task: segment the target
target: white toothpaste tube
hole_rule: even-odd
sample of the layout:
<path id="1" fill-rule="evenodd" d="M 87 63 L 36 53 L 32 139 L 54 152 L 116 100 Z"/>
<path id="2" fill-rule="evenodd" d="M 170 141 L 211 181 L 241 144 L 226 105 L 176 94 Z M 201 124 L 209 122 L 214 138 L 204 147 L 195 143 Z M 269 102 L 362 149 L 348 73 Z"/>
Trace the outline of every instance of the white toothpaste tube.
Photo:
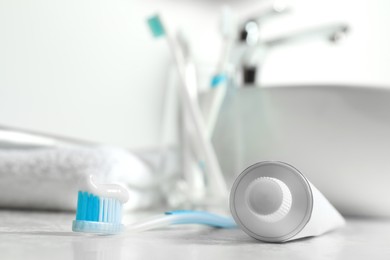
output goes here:
<path id="1" fill-rule="evenodd" d="M 267 161 L 257 163 L 244 170 L 238 177 L 233 185 L 230 196 L 230 209 L 236 223 L 249 235 L 259 240 L 267 242 L 284 242 L 305 237 L 316 236 L 337 228 L 345 224 L 345 220 L 340 214 L 329 202 L 304 176 L 304 175 L 291 165 L 281 162 L 271 162 Z"/>

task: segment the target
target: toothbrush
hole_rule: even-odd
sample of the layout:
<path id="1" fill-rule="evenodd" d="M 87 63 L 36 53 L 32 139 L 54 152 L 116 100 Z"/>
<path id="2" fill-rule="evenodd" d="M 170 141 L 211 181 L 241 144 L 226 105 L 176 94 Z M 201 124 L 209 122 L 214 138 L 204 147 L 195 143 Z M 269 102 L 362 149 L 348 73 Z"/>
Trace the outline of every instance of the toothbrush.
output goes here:
<path id="1" fill-rule="evenodd" d="M 198 145 L 193 139 L 191 118 L 188 117 L 188 110 L 183 103 L 184 97 L 183 98 L 184 92 L 181 93 L 182 109 L 180 114 L 181 132 L 181 145 L 182 165 L 182 169 L 186 183 L 188 188 L 188 192 L 186 198 L 188 201 L 197 202 L 203 199 L 207 189 L 205 183 L 205 175 L 201 167 L 203 159 L 198 157 L 196 153 L 194 154 L 194 148 L 201 151 L 201 148 L 197 147 Z M 188 92 L 193 104 L 198 104 L 198 81 L 196 67 L 193 61 L 190 45 L 188 39 L 183 31 L 179 30 L 176 35 L 176 38 L 179 49 L 182 50 L 182 56 L 185 63 L 183 68 L 187 82 L 187 86 Z M 177 207 L 177 205 L 173 205 L 172 206 Z"/>
<path id="2" fill-rule="evenodd" d="M 127 202 L 129 198 L 129 195 L 127 189 L 119 185 L 113 184 L 104 184 L 100 185 L 95 183 L 92 175 L 90 175 L 86 185 L 83 189 L 78 192 L 78 197 L 76 214 L 76 218 L 73 222 L 72 229 L 75 232 L 95 233 L 104 234 L 116 234 L 121 232 L 124 230 L 124 226 L 121 222 L 122 216 L 122 210 L 123 204 Z"/>
<path id="3" fill-rule="evenodd" d="M 226 184 L 221 171 L 215 152 L 207 135 L 205 123 L 204 123 L 201 112 L 198 105 L 191 96 L 191 89 L 192 91 L 194 82 L 186 69 L 186 65 L 187 61 L 184 53 L 181 47 L 170 35 L 164 27 L 161 18 L 157 15 L 156 15 L 148 19 L 148 24 L 152 34 L 156 37 L 166 36 L 169 45 L 177 65 L 183 84 L 181 88 L 181 92 L 183 100 L 183 104 L 188 112 L 189 117 L 193 124 L 196 141 L 193 142 L 197 150 L 198 156 L 203 156 L 206 164 L 206 170 L 208 174 L 209 182 L 211 187 L 209 191 L 216 197 L 222 198 L 226 198 L 228 193 Z"/>
<path id="4" fill-rule="evenodd" d="M 228 6 L 223 6 L 221 14 L 221 20 L 220 27 L 223 43 L 220 59 L 218 65 L 216 74 L 212 77 L 210 86 L 212 90 L 211 91 L 213 96 L 212 101 L 208 109 L 206 107 L 206 111 L 208 111 L 207 124 L 209 137 L 212 137 L 216 122 L 223 103 L 223 101 L 226 95 L 227 85 L 229 78 L 229 60 L 231 53 L 232 47 L 234 43 L 235 37 L 235 26 L 232 11 Z"/>
<path id="5" fill-rule="evenodd" d="M 122 213 L 122 205 L 127 202 L 129 198 L 128 192 L 123 186 L 112 184 L 106 184 L 100 185 L 95 183 L 92 174 L 88 179 L 86 187 L 78 192 L 78 200 L 77 205 L 76 218 L 73 222 L 72 230 L 76 232 L 91 233 L 107 235 L 111 235 L 120 233 L 126 230 L 132 232 L 139 232 L 179 224 L 201 224 L 219 228 L 235 228 L 236 224 L 232 217 L 227 217 L 207 212 L 201 211 L 182 210 L 165 212 L 163 215 L 159 215 L 137 223 L 127 226 L 127 227 L 121 223 Z"/>
<path id="6" fill-rule="evenodd" d="M 233 218 L 215 214 L 204 211 L 182 210 L 178 210 L 174 211 L 168 211 L 163 214 L 154 216 L 143 221 L 130 225 L 128 228 L 129 231 L 137 232 L 141 232 L 150 230 L 155 229 L 160 229 L 171 225 L 186 224 L 195 224 L 206 225 L 211 227 L 220 228 L 224 228 L 228 229 L 232 228 L 236 228 L 237 226 Z"/>
<path id="7" fill-rule="evenodd" d="M 220 58 L 218 65 L 217 72 L 212 78 L 211 83 L 211 87 L 214 88 L 227 81 L 227 72 L 229 63 L 229 59 L 235 38 L 235 25 L 232 10 L 228 6 L 224 6 L 221 12 L 221 16 L 220 29 L 223 42 L 223 45 Z"/>

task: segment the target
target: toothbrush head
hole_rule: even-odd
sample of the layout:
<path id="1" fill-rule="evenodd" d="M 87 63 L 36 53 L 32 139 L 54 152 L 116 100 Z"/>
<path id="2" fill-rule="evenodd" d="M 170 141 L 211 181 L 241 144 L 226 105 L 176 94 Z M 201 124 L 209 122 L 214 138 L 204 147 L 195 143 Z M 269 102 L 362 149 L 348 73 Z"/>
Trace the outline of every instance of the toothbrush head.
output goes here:
<path id="1" fill-rule="evenodd" d="M 80 190 L 78 193 L 78 198 L 76 214 L 76 218 L 73 222 L 72 230 L 75 232 L 94 233 L 101 234 L 117 234 L 124 230 L 124 226 L 121 222 L 122 216 L 122 205 L 127 202 L 129 197 L 128 192 L 125 188 L 119 185 L 112 184 L 100 185 L 95 184 L 91 175 L 88 184 L 85 190 Z"/>
<path id="2" fill-rule="evenodd" d="M 227 82 L 228 78 L 226 74 L 222 73 L 218 74 L 217 74 L 212 77 L 211 84 L 211 88 L 216 88 L 221 85 Z"/>
<path id="3" fill-rule="evenodd" d="M 147 21 L 149 27 L 154 37 L 159 38 L 157 37 L 165 36 L 166 32 L 160 17 L 156 14 L 148 18 Z"/>

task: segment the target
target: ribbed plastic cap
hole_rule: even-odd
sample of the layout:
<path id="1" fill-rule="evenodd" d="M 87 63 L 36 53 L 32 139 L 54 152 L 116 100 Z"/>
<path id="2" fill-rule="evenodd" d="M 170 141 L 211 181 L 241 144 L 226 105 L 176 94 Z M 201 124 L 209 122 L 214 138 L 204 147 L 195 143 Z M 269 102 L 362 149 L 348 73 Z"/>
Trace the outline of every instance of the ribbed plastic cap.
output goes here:
<path id="1" fill-rule="evenodd" d="M 248 188 L 245 193 L 245 201 L 248 207 L 252 213 L 258 217 L 262 221 L 271 223 L 279 221 L 287 215 L 291 208 L 292 200 L 292 196 L 290 191 L 286 184 L 278 179 L 269 177 L 259 177 L 251 182 L 248 186 Z"/>

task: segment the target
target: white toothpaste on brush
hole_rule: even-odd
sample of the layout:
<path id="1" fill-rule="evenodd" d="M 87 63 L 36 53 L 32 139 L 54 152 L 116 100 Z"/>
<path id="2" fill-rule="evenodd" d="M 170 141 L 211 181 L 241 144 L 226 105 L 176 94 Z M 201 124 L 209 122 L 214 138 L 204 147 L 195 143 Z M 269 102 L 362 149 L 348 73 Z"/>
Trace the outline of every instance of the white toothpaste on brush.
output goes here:
<path id="1" fill-rule="evenodd" d="M 323 195 L 306 179 L 302 173 L 290 165 L 282 162 L 260 162 L 249 167 L 240 174 L 233 185 L 230 196 L 230 204 L 231 212 L 237 224 L 249 235 L 259 240 L 267 242 L 284 242 L 296 239 L 313 236 L 317 236 L 342 226 L 345 224 L 345 220 Z"/>
<path id="2" fill-rule="evenodd" d="M 89 180 L 85 185 L 84 190 L 96 195 L 102 198 L 110 198 L 115 199 L 121 202 L 121 203 L 125 203 L 129 200 L 129 195 L 128 190 L 124 187 L 120 185 L 114 184 L 97 184 L 94 179 L 93 175 L 89 175 Z"/>
<path id="3" fill-rule="evenodd" d="M 92 175 L 90 175 L 88 180 L 78 193 L 78 198 L 76 214 L 76 218 L 73 222 L 72 229 L 75 232 L 79 232 L 103 234 L 116 234 L 122 232 L 125 227 L 121 222 L 123 209 L 123 204 L 127 202 L 129 198 L 128 190 L 120 185 L 112 184 L 96 184 Z"/>

